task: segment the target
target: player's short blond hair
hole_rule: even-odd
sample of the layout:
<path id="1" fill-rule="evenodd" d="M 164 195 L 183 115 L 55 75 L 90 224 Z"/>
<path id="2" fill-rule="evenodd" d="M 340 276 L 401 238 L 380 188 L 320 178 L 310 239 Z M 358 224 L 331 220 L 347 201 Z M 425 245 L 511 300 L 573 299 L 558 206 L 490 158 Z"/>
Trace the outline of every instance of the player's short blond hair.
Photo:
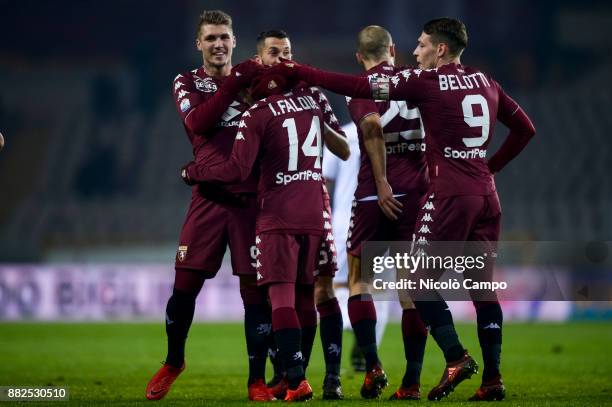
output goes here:
<path id="1" fill-rule="evenodd" d="M 214 25 L 227 25 L 232 31 L 232 20 L 231 16 L 224 12 L 220 10 L 204 10 L 200 15 L 196 33 L 197 38 L 199 38 L 201 32 L 202 26 L 207 24 Z"/>
<path id="2" fill-rule="evenodd" d="M 376 61 L 381 59 L 386 56 L 389 51 L 389 48 L 392 44 L 392 38 L 389 32 L 381 26 L 375 25 L 371 25 L 362 29 L 359 33 L 357 39 L 357 51 L 367 59 Z"/>

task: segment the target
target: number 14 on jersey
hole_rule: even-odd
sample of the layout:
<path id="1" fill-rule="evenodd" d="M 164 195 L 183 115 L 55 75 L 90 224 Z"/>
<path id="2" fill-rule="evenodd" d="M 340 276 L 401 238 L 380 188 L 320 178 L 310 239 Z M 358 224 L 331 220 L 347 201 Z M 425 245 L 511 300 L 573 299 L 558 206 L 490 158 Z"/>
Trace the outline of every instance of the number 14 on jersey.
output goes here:
<path id="1" fill-rule="evenodd" d="M 308 134 L 301 147 L 304 156 L 309 157 L 316 157 L 314 168 L 319 169 L 321 168 L 322 149 L 320 120 L 318 116 L 313 116 Z M 289 148 L 288 171 L 297 171 L 298 167 L 298 143 L 299 145 L 298 133 L 295 120 L 294 118 L 289 118 L 284 120 L 282 126 L 287 129 Z"/>

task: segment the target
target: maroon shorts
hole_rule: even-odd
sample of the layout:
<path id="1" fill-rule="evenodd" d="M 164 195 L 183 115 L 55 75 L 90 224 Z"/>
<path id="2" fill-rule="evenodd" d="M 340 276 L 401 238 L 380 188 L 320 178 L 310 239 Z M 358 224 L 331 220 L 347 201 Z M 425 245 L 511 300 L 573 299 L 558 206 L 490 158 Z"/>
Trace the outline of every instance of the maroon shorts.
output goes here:
<path id="1" fill-rule="evenodd" d="M 257 282 L 259 286 L 271 283 L 287 283 L 314 284 L 314 274 L 320 254 L 321 242 L 325 236 L 306 234 L 290 234 L 286 232 L 278 232 L 272 231 L 258 234 L 256 238 L 257 254 Z"/>
<path id="2" fill-rule="evenodd" d="M 242 195 L 239 203 L 235 202 L 227 205 L 206 199 L 198 194 L 194 194 L 180 235 L 180 240 L 174 267 L 190 269 L 201 272 L 208 278 L 214 277 L 220 268 L 227 247 L 230 247 L 231 262 L 234 275 L 252 275 L 256 274 L 255 265 L 255 219 L 257 207 L 256 196 L 249 194 Z"/>
<path id="3" fill-rule="evenodd" d="M 324 189 L 326 199 L 324 199 L 325 211 L 323 215 L 324 221 L 324 233 L 319 253 L 319 259 L 314 272 L 314 276 L 329 277 L 333 277 L 338 269 L 335 243 L 332 230 L 331 209 L 329 203 L 329 198 L 326 189 Z"/>
<path id="4" fill-rule="evenodd" d="M 402 212 L 398 219 L 394 221 L 387 218 L 380 208 L 377 200 L 365 201 L 360 201 L 354 200 L 352 209 L 349 229 L 347 237 L 347 247 L 348 253 L 355 257 L 361 257 L 361 247 L 364 242 L 369 241 L 412 241 L 416 218 L 423 198 L 422 195 L 407 194 L 397 198 L 403 205 Z"/>
<path id="5" fill-rule="evenodd" d="M 434 193 L 427 195 L 419 210 L 413 240 L 416 246 L 424 246 L 430 241 L 458 242 L 471 241 L 484 241 L 497 242 L 499 237 L 501 221 L 501 208 L 497 193 L 484 196 L 471 195 L 463 196 L 454 196 L 443 198 L 436 198 Z"/>
<path id="6" fill-rule="evenodd" d="M 479 256 L 485 252 L 484 269 L 471 268 L 463 273 L 464 278 L 470 278 L 476 281 L 491 281 L 493 273 L 501 222 L 501 208 L 497 193 L 481 196 L 473 195 L 436 198 L 435 194 L 430 193 L 422 205 L 418 215 L 411 251 L 414 255 L 420 250 L 431 256 L 457 256 L 472 255 Z M 496 300 L 495 292 L 488 290 L 481 291 L 469 290 L 473 300 Z M 439 278 L 445 270 L 418 270 L 416 278 Z"/>

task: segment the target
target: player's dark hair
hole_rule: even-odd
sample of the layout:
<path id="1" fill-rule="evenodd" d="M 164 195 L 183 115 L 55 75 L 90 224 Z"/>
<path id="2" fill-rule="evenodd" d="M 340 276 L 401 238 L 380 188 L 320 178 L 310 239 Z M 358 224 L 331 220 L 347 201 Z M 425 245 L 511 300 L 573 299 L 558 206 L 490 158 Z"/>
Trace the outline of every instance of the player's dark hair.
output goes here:
<path id="1" fill-rule="evenodd" d="M 431 36 L 433 44 L 446 43 L 452 56 L 459 56 L 467 46 L 468 42 L 468 37 L 466 27 L 462 22 L 456 19 L 444 17 L 432 20 L 426 23 L 423 28 L 423 32 Z"/>
<path id="2" fill-rule="evenodd" d="M 288 34 L 283 30 L 273 29 L 274 30 L 263 31 L 259 34 L 256 40 L 256 45 L 258 52 L 260 51 L 264 44 L 266 38 L 273 38 L 282 39 L 289 38 Z"/>
<path id="3" fill-rule="evenodd" d="M 367 60 L 377 61 L 385 57 L 389 50 L 389 48 L 392 44 L 392 39 L 390 34 L 387 30 L 380 26 L 375 25 L 371 25 L 364 28 L 359 32 L 357 40 L 357 51 L 364 56 Z"/>
<path id="4" fill-rule="evenodd" d="M 196 33 L 198 38 L 200 35 L 202 26 L 207 24 L 214 25 L 227 25 L 231 31 L 232 27 L 232 18 L 226 13 L 220 10 L 204 10 L 200 15 Z"/>

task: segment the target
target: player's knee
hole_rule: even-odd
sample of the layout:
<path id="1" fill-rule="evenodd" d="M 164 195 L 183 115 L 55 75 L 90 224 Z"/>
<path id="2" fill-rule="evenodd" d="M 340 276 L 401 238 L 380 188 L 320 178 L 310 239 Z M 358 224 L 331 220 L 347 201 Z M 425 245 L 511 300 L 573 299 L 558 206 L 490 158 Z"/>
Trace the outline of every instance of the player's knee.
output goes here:
<path id="1" fill-rule="evenodd" d="M 333 278 L 325 276 L 327 277 L 319 277 L 315 285 L 315 303 L 320 304 L 333 298 L 335 298 L 335 293 L 333 285 Z"/>
<path id="2" fill-rule="evenodd" d="M 206 279 L 205 273 L 201 272 L 200 270 L 196 270 L 181 268 L 175 268 L 175 275 L 174 290 L 182 293 L 186 293 L 190 295 L 197 296 L 201 289 Z"/>
<path id="3" fill-rule="evenodd" d="M 349 255 L 350 260 L 349 263 L 348 283 L 349 289 L 349 295 L 351 296 L 370 293 L 370 287 L 369 282 L 362 278 L 361 269 L 361 258 Z"/>
<path id="4" fill-rule="evenodd" d="M 296 309 L 305 310 L 315 310 L 315 288 L 313 284 L 300 284 L 296 286 L 296 290 L 295 305 Z"/>
<path id="5" fill-rule="evenodd" d="M 198 293 L 190 291 L 184 291 L 174 288 L 172 294 L 167 303 L 166 310 L 166 314 L 173 319 L 184 314 L 193 313 L 195 306 L 196 300 Z"/>
<path id="6" fill-rule="evenodd" d="M 257 286 L 257 282 L 256 277 L 255 275 L 240 275 L 239 278 L 240 286 L 241 290 L 244 287 Z"/>
<path id="7" fill-rule="evenodd" d="M 494 300 L 489 300 L 485 301 L 479 300 L 472 300 L 474 306 L 476 310 L 483 308 L 494 305 L 499 305 L 499 301 L 496 299 Z"/>
<path id="8" fill-rule="evenodd" d="M 499 305 L 499 301 L 496 292 L 490 290 L 486 291 L 480 290 L 469 290 L 469 294 L 472 300 L 472 302 L 476 310 L 493 305 Z"/>
<path id="9" fill-rule="evenodd" d="M 361 282 L 361 263 L 360 258 L 353 256 L 349 254 L 348 257 L 349 270 L 348 271 L 348 280 L 349 288 Z"/>
<path id="10" fill-rule="evenodd" d="M 266 292 L 262 288 L 255 285 L 241 285 L 240 289 L 240 293 L 244 306 L 251 305 L 262 305 L 267 303 L 267 297 Z"/>
<path id="11" fill-rule="evenodd" d="M 404 300 L 400 300 L 400 304 L 403 310 L 416 309 L 416 308 L 413 301 L 410 299 L 402 299 Z"/>

